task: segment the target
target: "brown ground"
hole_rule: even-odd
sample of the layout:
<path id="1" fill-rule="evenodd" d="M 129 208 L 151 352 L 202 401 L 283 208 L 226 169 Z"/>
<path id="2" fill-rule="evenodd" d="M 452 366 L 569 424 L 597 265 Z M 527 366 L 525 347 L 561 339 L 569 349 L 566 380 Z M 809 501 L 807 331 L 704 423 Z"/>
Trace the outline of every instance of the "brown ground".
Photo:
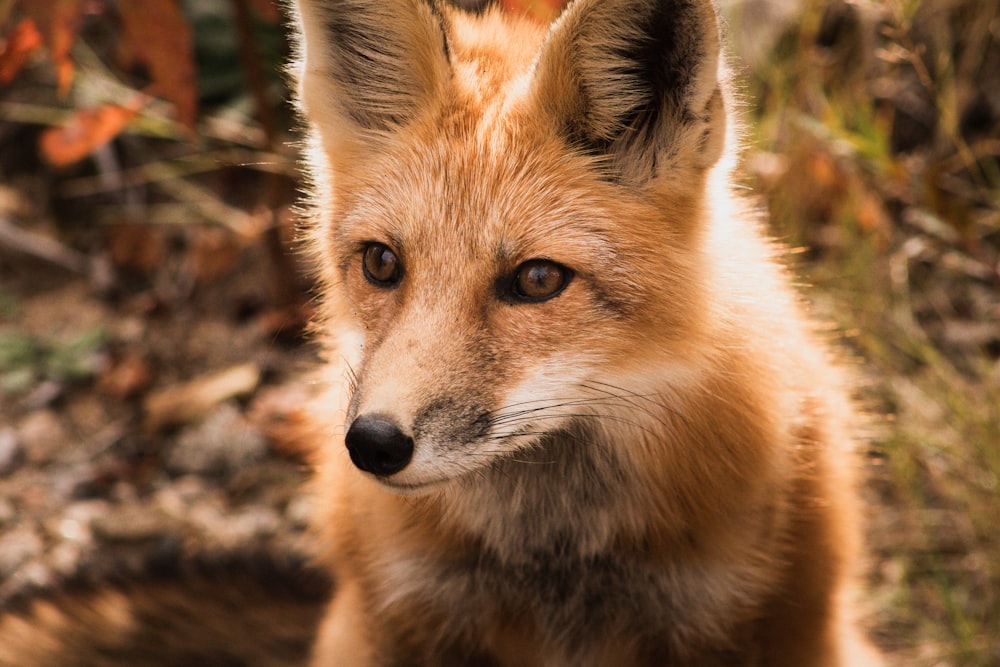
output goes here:
<path id="1" fill-rule="evenodd" d="M 301 278 L 277 279 L 265 234 L 245 240 L 215 225 L 152 226 L 130 223 L 124 214 L 110 225 L 97 222 L 100 201 L 32 198 L 30 193 L 62 186 L 67 177 L 40 169 L 28 152 L 21 170 L 4 154 L 10 186 L 0 183 L 0 230 L 18 234 L 17 242 L 0 245 L 0 607 L 31 592 L 58 587 L 67 580 L 84 580 L 146 569 L 151 561 L 182 561 L 209 554 L 214 558 L 264 553 L 300 553 L 309 506 L 297 492 L 307 472 L 298 451 L 280 448 L 286 422 L 310 389 L 298 376 L 315 354 L 301 333 L 306 288 Z M 289 303 L 274 286 L 292 284 L 301 296 Z M 52 261 L 40 258 L 45 242 L 58 249 Z M 254 192 L 254 175 L 233 177 Z M 56 208 L 76 205 L 76 218 Z M 6 147 L 18 144 L 8 130 Z"/>

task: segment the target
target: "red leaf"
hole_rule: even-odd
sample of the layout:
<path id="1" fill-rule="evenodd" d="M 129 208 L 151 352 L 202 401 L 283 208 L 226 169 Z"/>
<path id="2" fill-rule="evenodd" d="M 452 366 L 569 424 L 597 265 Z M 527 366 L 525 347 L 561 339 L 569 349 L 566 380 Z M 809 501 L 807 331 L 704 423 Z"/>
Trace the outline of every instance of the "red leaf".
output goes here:
<path id="1" fill-rule="evenodd" d="M 145 224 L 119 224 L 109 226 L 105 240 L 105 246 L 108 250 L 111 260 L 116 267 L 143 276 L 151 276 L 158 268 L 162 267 L 167 251 L 167 239 L 162 227 Z"/>
<path id="2" fill-rule="evenodd" d="M 82 0 L 31 0 L 21 4 L 23 11 L 36 25 L 44 40 L 56 67 L 58 84 L 60 95 L 67 95 L 72 80 L 74 68 L 70 55 L 70 50 L 80 28 L 83 9 Z"/>
<path id="3" fill-rule="evenodd" d="M 256 14 L 267 23 L 276 24 L 280 22 L 281 18 L 281 14 L 279 10 L 278 5 L 274 0 L 250 0 L 250 4 L 254 9 Z"/>
<path id="4" fill-rule="evenodd" d="M 176 0 L 143 0 L 119 3 L 124 32 L 125 48 L 133 60 L 147 67 L 156 93 L 175 105 L 178 122 L 190 129 L 194 128 L 197 116 L 197 93 L 193 36 L 189 25 Z"/>
<path id="5" fill-rule="evenodd" d="M 100 393 L 121 400 L 132 398 L 144 392 L 152 383 L 155 378 L 155 372 L 146 358 L 138 352 L 128 350 L 123 357 L 114 361 L 98 378 L 96 384 L 96 390 Z"/>
<path id="6" fill-rule="evenodd" d="M 42 44 L 42 37 L 31 18 L 25 18 L 16 25 L 7 37 L 0 50 L 0 83 L 7 84 L 14 79 L 23 67 L 29 55 Z"/>
<path id="7" fill-rule="evenodd" d="M 40 146 L 42 155 L 50 164 L 59 167 L 68 165 L 85 157 L 111 140 L 121 132 L 138 112 L 145 102 L 145 96 L 137 96 L 126 106 L 110 104 L 95 108 L 78 110 L 63 126 L 48 129 L 41 135 Z"/>

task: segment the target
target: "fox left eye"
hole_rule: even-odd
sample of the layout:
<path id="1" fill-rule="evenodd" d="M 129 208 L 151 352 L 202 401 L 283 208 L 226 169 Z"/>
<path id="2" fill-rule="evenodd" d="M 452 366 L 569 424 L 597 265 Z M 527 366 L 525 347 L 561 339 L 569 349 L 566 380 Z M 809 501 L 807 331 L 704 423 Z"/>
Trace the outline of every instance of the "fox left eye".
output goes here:
<path id="1" fill-rule="evenodd" d="M 516 269 L 511 286 L 511 294 L 519 300 L 527 302 L 539 302 L 552 298 L 557 295 L 566 287 L 573 275 L 571 270 L 555 262 L 542 259 L 533 259 L 525 262 Z"/>

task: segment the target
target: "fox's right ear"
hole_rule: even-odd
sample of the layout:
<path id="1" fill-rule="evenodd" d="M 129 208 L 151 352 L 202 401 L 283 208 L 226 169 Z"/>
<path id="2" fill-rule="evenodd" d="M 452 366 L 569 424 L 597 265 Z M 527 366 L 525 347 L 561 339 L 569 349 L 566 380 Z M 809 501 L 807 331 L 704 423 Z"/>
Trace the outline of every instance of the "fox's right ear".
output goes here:
<path id="1" fill-rule="evenodd" d="M 297 58 L 291 69 L 298 87 L 298 104 L 318 133 L 332 160 L 348 159 L 356 146 L 377 140 L 415 117 L 436 97 L 440 96 L 451 72 L 444 18 L 434 0 L 292 0 L 292 10 L 297 23 Z"/>

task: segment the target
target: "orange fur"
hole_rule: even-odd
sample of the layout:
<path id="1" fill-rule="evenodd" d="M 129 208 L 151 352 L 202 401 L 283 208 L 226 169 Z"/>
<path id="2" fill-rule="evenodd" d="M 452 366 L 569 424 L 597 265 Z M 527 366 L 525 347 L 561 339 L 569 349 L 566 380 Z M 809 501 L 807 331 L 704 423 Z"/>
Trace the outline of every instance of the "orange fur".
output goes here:
<path id="1" fill-rule="evenodd" d="M 857 553 L 851 455 L 857 435 L 845 380 L 804 313 L 774 250 L 728 185 L 733 138 L 716 16 L 710 0 L 575 0 L 548 30 L 494 11 L 475 18 L 425 0 L 297 0 L 299 100 L 310 127 L 311 200 L 306 232 L 322 281 L 319 329 L 326 343 L 330 391 L 314 411 L 325 432 L 317 478 L 318 528 L 338 589 L 319 634 L 314 665 L 474 664 L 505 665 L 875 665 L 879 661 L 854 628 L 848 593 Z M 569 282 L 533 301 L 517 290 L 533 261 Z M 367 252 L 371 247 L 403 268 L 387 281 L 372 280 Z M 353 431 L 371 463 L 348 455 L 343 436 Z M 403 465 L 382 466 L 404 441 Z M 394 445 L 360 423 L 375 419 Z"/>

